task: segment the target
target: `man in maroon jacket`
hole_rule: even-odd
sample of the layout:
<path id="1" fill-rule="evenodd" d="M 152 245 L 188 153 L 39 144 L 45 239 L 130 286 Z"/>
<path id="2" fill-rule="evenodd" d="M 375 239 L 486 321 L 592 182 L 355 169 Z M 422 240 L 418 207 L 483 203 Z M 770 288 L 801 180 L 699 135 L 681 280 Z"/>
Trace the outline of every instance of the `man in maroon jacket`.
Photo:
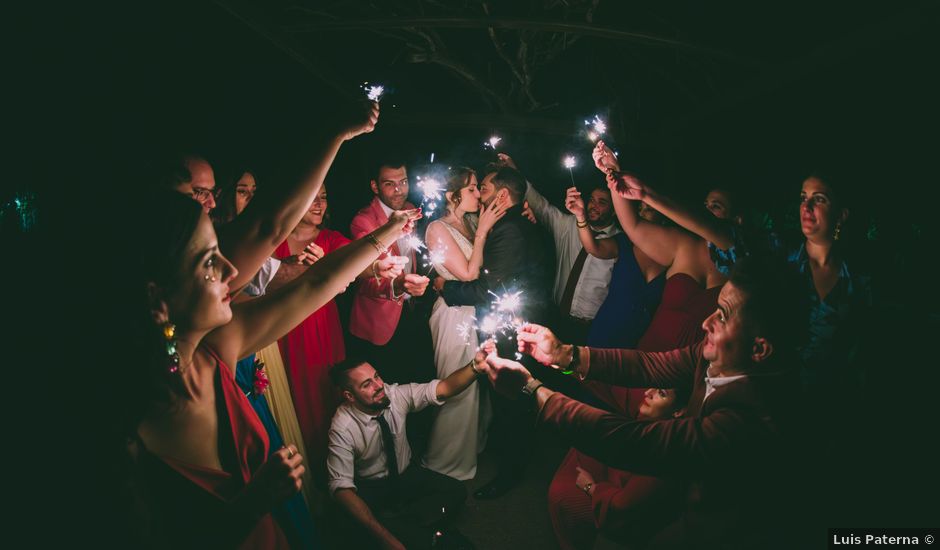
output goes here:
<path id="1" fill-rule="evenodd" d="M 795 349 L 805 332 L 807 313 L 795 291 L 800 288 L 784 265 L 747 258 L 740 261 L 718 297 L 718 309 L 702 323 L 707 338 L 691 347 L 660 353 L 590 348 L 561 344 L 549 329 L 536 325 L 524 326 L 518 334 L 519 349 L 542 363 L 571 372 L 576 376 L 629 387 L 692 388 L 687 413 L 682 418 L 656 421 L 636 421 L 585 405 L 546 388 L 518 363 L 490 354 L 487 372 L 498 390 L 533 395 L 538 407 L 538 422 L 561 434 L 578 449 L 610 465 L 644 474 L 683 478 L 689 482 L 687 504 L 671 524 L 653 539 L 653 546 L 736 547 L 766 547 L 786 534 L 780 524 L 788 523 L 796 459 L 795 427 L 800 395 L 796 372 Z"/>

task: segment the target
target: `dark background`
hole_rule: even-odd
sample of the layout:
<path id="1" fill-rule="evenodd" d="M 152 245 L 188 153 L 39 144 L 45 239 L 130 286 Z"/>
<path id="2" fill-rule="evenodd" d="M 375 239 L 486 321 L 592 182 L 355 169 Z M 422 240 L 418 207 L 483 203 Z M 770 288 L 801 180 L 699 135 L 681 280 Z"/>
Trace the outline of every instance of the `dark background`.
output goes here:
<path id="1" fill-rule="evenodd" d="M 438 64 L 413 63 L 399 31 L 378 36 L 373 29 L 322 29 L 309 33 L 285 32 L 291 24 L 442 14 L 480 15 L 477 3 L 457 3 L 448 11 L 430 2 L 308 4 L 303 10 L 285 3 L 186 2 L 125 5 L 38 6 L 10 13 L 5 41 L 5 165 L 3 235 L 10 343 L 10 402 L 11 473 L 23 486 L 18 508 L 39 524 L 34 540 L 94 537 L 121 542 L 122 530 L 108 521 L 113 510 L 96 498 L 110 464 L 98 455 L 99 423 L 110 414 L 105 376 L 109 368 L 133 368 L 133 356 L 112 340 L 115 307 L 108 300 L 121 289 L 121 266 L 133 241 L 123 237 L 120 214 L 142 209 L 142 174 L 157 151 L 170 146 L 202 150 L 216 166 L 220 185 L 228 167 L 247 164 L 261 169 L 259 188 L 281 184 L 282 161 L 295 157 L 307 141 L 352 116 L 362 80 L 388 83 L 395 90 L 382 101 L 382 116 L 375 133 L 345 144 L 327 179 L 335 228 L 345 231 L 354 212 L 369 200 L 368 167 L 377 154 L 398 149 L 412 162 L 412 175 L 434 152 L 438 163 L 481 165 L 487 157 L 480 144 L 494 131 L 525 173 L 557 204 L 570 181 L 561 156 L 575 153 L 581 161 L 574 175 L 580 186 L 598 182 L 580 122 L 598 112 L 606 116 L 623 163 L 645 170 L 664 189 L 695 205 L 712 185 L 729 185 L 751 199 L 756 212 L 769 213 L 777 230 L 799 234 L 796 217 L 800 182 L 815 165 L 837 163 L 851 180 L 853 205 L 849 233 L 853 263 L 872 274 L 875 306 L 861 355 L 870 380 L 865 404 L 843 435 L 847 444 L 838 464 L 820 464 L 820 492 L 807 495 L 807 504 L 821 507 L 820 525 L 925 525 L 935 521 L 935 345 L 940 311 L 934 272 L 937 230 L 937 96 L 938 10 L 933 2 L 904 2 L 865 7 L 854 3 L 721 3 L 674 2 L 645 6 L 622 2 L 599 2 L 593 24 L 680 40 L 687 46 L 673 47 L 585 36 L 559 51 L 533 75 L 531 91 L 538 105 L 508 87 L 512 78 L 483 29 L 437 28 L 451 55 L 475 75 L 476 85 Z M 532 21 L 583 21 L 583 2 L 507 3 L 493 3 L 492 14 Z M 29 199 L 36 222 L 24 232 L 8 206 L 13 197 Z M 499 30 L 507 49 L 545 36 Z M 479 85 L 495 90 L 501 101 L 486 98 Z"/>

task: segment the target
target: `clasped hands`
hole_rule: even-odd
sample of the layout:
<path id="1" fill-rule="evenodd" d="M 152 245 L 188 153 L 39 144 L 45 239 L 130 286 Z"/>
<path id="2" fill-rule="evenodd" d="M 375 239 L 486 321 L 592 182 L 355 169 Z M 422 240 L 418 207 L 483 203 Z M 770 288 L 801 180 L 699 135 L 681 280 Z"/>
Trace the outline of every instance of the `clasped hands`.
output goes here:
<path id="1" fill-rule="evenodd" d="M 532 380 L 532 375 L 521 363 L 498 356 L 494 340 L 487 340 L 480 347 L 475 358 L 478 368 L 485 373 L 496 390 L 511 397 L 518 396 L 522 387 Z M 516 338 L 518 351 L 528 355 L 545 365 L 560 370 L 571 362 L 571 346 L 563 345 L 549 328 L 535 324 L 526 324 L 518 329 Z"/>

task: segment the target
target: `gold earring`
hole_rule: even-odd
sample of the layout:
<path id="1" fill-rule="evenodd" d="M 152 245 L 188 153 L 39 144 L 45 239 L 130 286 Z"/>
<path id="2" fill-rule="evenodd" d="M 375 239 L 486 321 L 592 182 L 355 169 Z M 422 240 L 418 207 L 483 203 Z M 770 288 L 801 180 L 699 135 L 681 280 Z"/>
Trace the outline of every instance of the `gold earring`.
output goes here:
<path id="1" fill-rule="evenodd" d="M 207 273 L 204 277 L 205 280 L 211 282 L 216 282 L 216 280 L 215 276 L 211 276 L 208 274 Z"/>
<path id="2" fill-rule="evenodd" d="M 835 228 L 833 238 L 836 241 L 838 241 L 840 237 L 841 226 L 841 222 L 838 222 Z"/>

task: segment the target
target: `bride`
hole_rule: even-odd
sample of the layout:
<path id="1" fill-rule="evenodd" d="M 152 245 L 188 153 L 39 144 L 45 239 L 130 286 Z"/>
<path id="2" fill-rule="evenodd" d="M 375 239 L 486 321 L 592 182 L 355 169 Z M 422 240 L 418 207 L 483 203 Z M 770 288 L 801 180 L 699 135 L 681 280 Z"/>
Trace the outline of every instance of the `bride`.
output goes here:
<path id="1" fill-rule="evenodd" d="M 471 168 L 457 167 L 450 170 L 445 188 L 447 214 L 427 225 L 426 242 L 430 251 L 441 251 L 442 263 L 436 263 L 434 267 L 440 276 L 448 280 L 472 281 L 478 278 L 481 268 L 486 237 L 493 226 L 505 213 L 505 205 L 494 201 L 489 208 L 482 207 L 476 174 Z M 439 410 L 432 429 L 426 455 L 423 460 L 424 467 L 460 480 L 472 479 L 475 475 L 478 453 L 485 439 L 485 407 L 480 406 L 480 388 L 475 384 Z M 469 363 L 474 356 L 478 343 L 474 322 L 474 308 L 470 306 L 448 306 L 439 296 L 433 307 L 430 322 L 438 378 L 443 378 Z M 479 220 L 475 229 L 470 225 L 467 214 L 479 213 Z M 458 327 L 471 327 L 464 330 Z"/>

